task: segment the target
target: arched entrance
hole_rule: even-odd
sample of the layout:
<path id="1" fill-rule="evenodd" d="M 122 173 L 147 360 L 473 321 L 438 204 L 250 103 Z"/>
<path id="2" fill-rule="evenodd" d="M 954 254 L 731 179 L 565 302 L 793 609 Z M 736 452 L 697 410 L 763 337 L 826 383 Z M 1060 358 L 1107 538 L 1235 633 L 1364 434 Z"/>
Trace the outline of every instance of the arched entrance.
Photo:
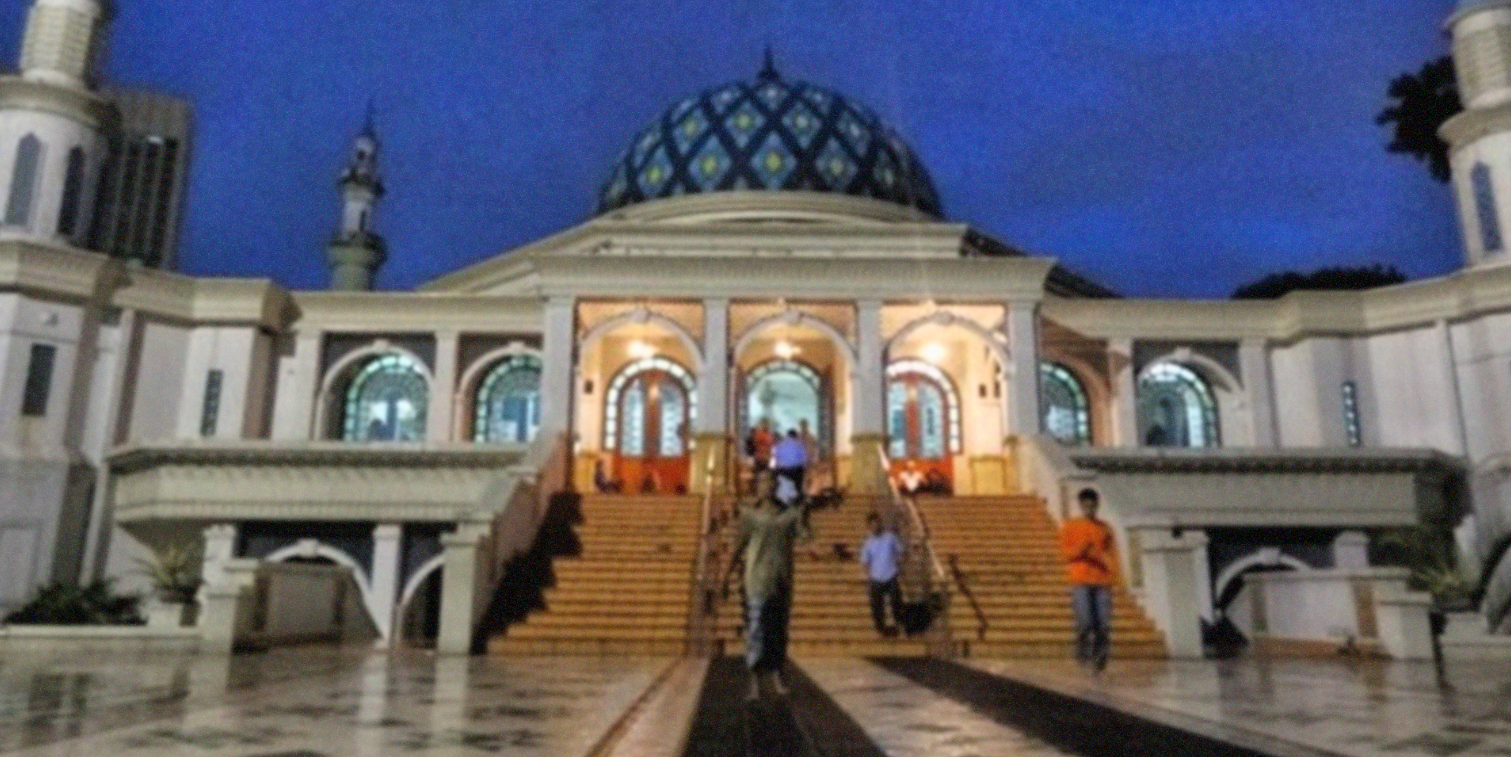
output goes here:
<path id="1" fill-rule="evenodd" d="M 952 487 L 953 473 L 952 456 L 961 449 L 960 401 L 952 381 L 936 366 L 926 361 L 906 359 L 888 365 L 886 394 L 887 408 L 888 454 L 894 475 L 911 464 L 916 465 L 935 490 L 949 491 Z"/>
<path id="2" fill-rule="evenodd" d="M 668 358 L 658 356 L 640 359 L 625 366 L 612 378 L 605 396 L 603 449 L 613 454 L 613 475 L 628 492 L 663 493 L 687 491 L 691 424 L 696 400 L 693 377 L 684 367 Z"/>
<path id="3" fill-rule="evenodd" d="M 766 419 L 774 433 L 784 434 L 791 429 L 807 429 L 821 449 L 830 449 L 833 443 L 832 398 L 828 378 L 806 363 L 789 359 L 773 359 L 759 364 L 743 375 L 738 409 L 740 438 L 746 438 L 755 425 Z"/>

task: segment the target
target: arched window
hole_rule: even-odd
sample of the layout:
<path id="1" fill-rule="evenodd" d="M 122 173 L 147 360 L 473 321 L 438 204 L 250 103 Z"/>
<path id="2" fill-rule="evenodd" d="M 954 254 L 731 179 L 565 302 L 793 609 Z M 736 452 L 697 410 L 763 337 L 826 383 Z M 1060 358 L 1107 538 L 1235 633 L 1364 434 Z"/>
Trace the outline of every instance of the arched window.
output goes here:
<path id="1" fill-rule="evenodd" d="M 4 224 L 14 226 L 26 226 L 30 220 L 42 149 L 40 140 L 33 134 L 28 134 L 20 140 L 16 152 L 9 197 L 6 208 Z"/>
<path id="2" fill-rule="evenodd" d="M 798 428 L 805 420 L 821 449 L 830 449 L 832 442 L 827 393 L 823 377 L 809 365 L 795 360 L 776 359 L 761 363 L 750 370 L 744 381 L 744 401 L 738 406 L 740 438 L 745 438 L 753 426 L 763 418 L 769 421 L 774 432 L 784 434 L 789 430 Z"/>
<path id="3" fill-rule="evenodd" d="M 940 459 L 961 450 L 960 404 L 953 383 L 941 369 L 926 361 L 908 359 L 896 361 L 887 367 L 887 391 L 888 455 L 895 460 L 910 458 Z"/>
<path id="4" fill-rule="evenodd" d="M 480 382 L 475 399 L 474 442 L 525 443 L 533 440 L 540 425 L 540 397 L 541 361 L 532 355 L 511 355 L 499 361 Z"/>
<path id="5" fill-rule="evenodd" d="M 1161 362 L 1147 368 L 1139 380 L 1138 392 L 1139 434 L 1146 446 L 1193 447 L 1216 447 L 1220 443 L 1215 399 L 1206 381 L 1194 371 L 1183 365 L 1171 362 Z"/>
<path id="6" fill-rule="evenodd" d="M 77 229 L 84 175 L 84 150 L 80 147 L 73 147 L 68 155 L 63 193 L 58 217 L 57 232 L 61 235 L 69 237 L 73 236 Z"/>
<path id="7" fill-rule="evenodd" d="M 345 398 L 343 439 L 350 441 L 421 441 L 425 439 L 426 414 L 428 402 L 428 387 L 423 371 L 413 358 L 399 353 L 389 353 L 375 357 L 363 364 L 353 377 L 347 389 Z"/>
<path id="8" fill-rule="evenodd" d="M 665 357 L 656 356 L 638 360 L 624 367 L 612 379 L 605 394 L 604 450 L 618 450 L 622 455 L 672 457 L 686 453 L 683 424 L 690 424 L 696 415 L 696 393 L 694 378 L 683 366 Z"/>
<path id="9" fill-rule="evenodd" d="M 1471 180 L 1482 246 L 1486 252 L 1502 250 L 1502 240 L 1490 170 L 1485 163 L 1476 163 L 1471 172 Z"/>
<path id="10" fill-rule="evenodd" d="M 1079 446 L 1088 445 L 1092 442 L 1091 435 L 1089 405 L 1084 387 L 1074 373 L 1062 365 L 1046 362 L 1040 364 L 1040 383 L 1042 422 L 1043 431 L 1066 445 Z"/>

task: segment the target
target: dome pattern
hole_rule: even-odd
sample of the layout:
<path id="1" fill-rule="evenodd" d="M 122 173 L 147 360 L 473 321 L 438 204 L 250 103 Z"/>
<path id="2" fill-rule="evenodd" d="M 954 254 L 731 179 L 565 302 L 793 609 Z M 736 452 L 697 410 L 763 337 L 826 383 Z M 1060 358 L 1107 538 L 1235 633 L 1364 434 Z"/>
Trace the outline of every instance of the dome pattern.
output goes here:
<path id="1" fill-rule="evenodd" d="M 941 213 L 936 193 L 927 172 L 904 142 L 872 112 L 829 90 L 802 82 L 786 82 L 777 74 L 769 59 L 754 81 L 729 83 L 682 99 L 645 127 L 613 165 L 611 176 L 600 193 L 599 213 L 652 199 L 725 190 L 796 190 L 840 193 L 889 201 L 936 215 Z"/>

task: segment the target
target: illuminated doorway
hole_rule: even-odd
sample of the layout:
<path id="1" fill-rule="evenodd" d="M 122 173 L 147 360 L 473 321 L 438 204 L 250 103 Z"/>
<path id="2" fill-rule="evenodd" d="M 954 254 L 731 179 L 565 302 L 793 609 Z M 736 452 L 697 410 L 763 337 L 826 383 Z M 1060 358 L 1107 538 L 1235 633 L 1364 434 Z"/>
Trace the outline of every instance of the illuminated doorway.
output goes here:
<path id="1" fill-rule="evenodd" d="M 693 378 L 684 367 L 664 357 L 650 357 L 633 362 L 621 369 L 611 381 L 605 398 L 604 449 L 613 453 L 613 474 L 626 492 L 663 493 L 681 493 L 687 491 L 690 429 L 696 399 Z"/>

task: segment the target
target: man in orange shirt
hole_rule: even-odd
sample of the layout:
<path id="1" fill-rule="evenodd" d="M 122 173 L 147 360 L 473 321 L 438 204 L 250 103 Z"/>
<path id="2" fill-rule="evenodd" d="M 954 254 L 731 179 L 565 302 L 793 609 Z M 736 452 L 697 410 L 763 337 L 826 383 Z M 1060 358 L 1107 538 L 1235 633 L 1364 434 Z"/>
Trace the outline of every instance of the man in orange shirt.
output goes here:
<path id="1" fill-rule="evenodd" d="M 1077 660 L 1099 672 L 1106 666 L 1110 641 L 1111 602 L 1111 587 L 1115 580 L 1117 560 L 1113 533 L 1109 525 L 1096 517 L 1100 497 L 1094 489 L 1082 489 L 1077 498 L 1083 517 L 1069 519 L 1063 524 L 1061 532 L 1061 550 L 1066 563 L 1077 630 Z"/>

